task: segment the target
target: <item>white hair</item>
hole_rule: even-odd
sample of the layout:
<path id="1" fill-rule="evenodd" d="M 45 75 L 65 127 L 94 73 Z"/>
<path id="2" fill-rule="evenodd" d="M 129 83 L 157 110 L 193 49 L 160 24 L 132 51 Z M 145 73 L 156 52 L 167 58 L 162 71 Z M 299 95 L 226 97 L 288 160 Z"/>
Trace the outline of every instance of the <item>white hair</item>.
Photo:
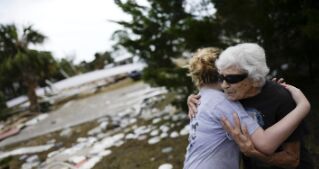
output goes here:
<path id="1" fill-rule="evenodd" d="M 221 54 L 216 62 L 216 66 L 219 70 L 223 70 L 228 68 L 234 66 L 243 71 L 247 73 L 248 73 L 248 77 L 254 81 L 257 82 L 258 87 L 259 87 L 263 86 L 266 80 L 266 77 L 269 72 L 269 69 L 266 62 L 266 58 L 264 49 L 257 44 L 253 43 L 244 43 L 229 47 L 221 53 Z"/>

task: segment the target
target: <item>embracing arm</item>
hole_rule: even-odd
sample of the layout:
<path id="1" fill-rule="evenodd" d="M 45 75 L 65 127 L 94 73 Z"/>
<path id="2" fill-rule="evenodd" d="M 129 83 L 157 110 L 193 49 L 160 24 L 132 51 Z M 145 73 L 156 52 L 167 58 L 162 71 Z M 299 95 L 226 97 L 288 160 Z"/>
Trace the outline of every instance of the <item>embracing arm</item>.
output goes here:
<path id="1" fill-rule="evenodd" d="M 282 146 L 283 150 L 279 152 L 273 154 L 268 157 L 266 162 L 273 165 L 278 166 L 285 168 L 295 168 L 299 165 L 300 155 L 300 142 L 298 141 L 294 141 L 296 142 L 288 142 L 283 144 Z"/>
<path id="2" fill-rule="evenodd" d="M 243 133 L 238 137 L 234 137 L 234 140 L 238 145 L 240 149 L 246 156 L 256 158 L 266 163 L 284 168 L 295 168 L 299 165 L 300 149 L 300 142 L 298 141 L 289 142 L 282 144 L 282 150 L 271 155 L 266 155 L 257 150 L 254 146 L 246 128 L 242 126 L 242 129 Z"/>
<path id="3" fill-rule="evenodd" d="M 200 103 L 200 95 L 190 94 L 192 95 L 188 96 L 187 100 L 188 110 L 189 108 L 188 114 L 188 116 L 191 120 L 191 118 L 195 117 L 195 116 L 197 112 L 197 107 Z"/>
<path id="4" fill-rule="evenodd" d="M 308 101 L 301 91 L 293 86 L 284 84 L 285 86 L 291 93 L 293 98 L 297 104 L 295 108 L 283 118 L 275 124 L 265 130 L 259 127 L 251 136 L 252 141 L 255 147 L 260 151 L 265 154 L 272 154 L 278 147 L 282 142 L 286 140 L 293 131 L 297 128 L 299 124 L 302 120 L 308 113 L 310 109 L 310 105 Z M 233 113 L 235 126 L 233 128 L 226 118 L 222 118 L 222 123 L 227 131 L 234 137 L 238 137 L 242 134 L 240 129 L 241 127 L 240 121 L 237 113 Z"/>
<path id="5" fill-rule="evenodd" d="M 290 85 L 284 84 L 284 87 L 288 90 L 289 90 L 291 94 L 297 105 L 294 109 L 279 121 L 270 127 L 265 130 L 261 128 L 257 129 L 252 135 L 251 137 L 253 141 L 253 142 L 257 149 L 266 154 L 272 154 L 278 147 L 281 143 L 287 139 L 290 135 L 298 126 L 303 119 L 308 113 L 310 109 L 310 104 L 307 99 L 300 90 L 295 87 Z"/>

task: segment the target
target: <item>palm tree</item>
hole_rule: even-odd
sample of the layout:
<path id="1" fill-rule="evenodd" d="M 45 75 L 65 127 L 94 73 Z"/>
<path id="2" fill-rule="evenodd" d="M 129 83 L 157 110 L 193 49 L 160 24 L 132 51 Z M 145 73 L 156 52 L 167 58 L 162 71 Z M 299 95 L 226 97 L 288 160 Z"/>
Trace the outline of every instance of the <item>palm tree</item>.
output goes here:
<path id="1" fill-rule="evenodd" d="M 30 104 L 30 108 L 29 108 L 31 112 L 39 112 L 39 108 L 37 99 L 36 90 L 39 80 L 50 77 L 51 74 L 56 70 L 57 66 L 56 62 L 50 52 L 33 50 L 29 48 L 29 44 L 39 44 L 43 43 L 46 37 L 36 30 L 32 29 L 32 26 L 24 27 L 22 34 L 20 37 L 15 25 L 0 25 L 0 74 L 8 80 L 12 82 L 16 81 L 20 81 L 25 86 L 27 90 L 27 94 Z M 7 77 L 6 74 L 10 74 L 11 77 Z"/>

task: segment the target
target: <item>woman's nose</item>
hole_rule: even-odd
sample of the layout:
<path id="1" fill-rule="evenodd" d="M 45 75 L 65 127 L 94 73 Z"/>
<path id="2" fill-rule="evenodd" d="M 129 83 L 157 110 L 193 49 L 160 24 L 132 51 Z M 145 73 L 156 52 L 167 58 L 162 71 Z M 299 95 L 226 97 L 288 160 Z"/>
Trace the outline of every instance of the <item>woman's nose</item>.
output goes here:
<path id="1" fill-rule="evenodd" d="M 230 86 L 224 79 L 221 83 L 221 87 L 224 89 L 226 89 L 230 87 Z"/>

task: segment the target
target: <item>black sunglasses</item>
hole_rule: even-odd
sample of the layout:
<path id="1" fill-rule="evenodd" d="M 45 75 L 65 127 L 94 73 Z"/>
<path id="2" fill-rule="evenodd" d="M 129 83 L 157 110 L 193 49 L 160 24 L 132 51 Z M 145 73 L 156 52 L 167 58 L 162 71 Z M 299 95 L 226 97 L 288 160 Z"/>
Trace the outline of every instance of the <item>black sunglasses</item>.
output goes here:
<path id="1" fill-rule="evenodd" d="M 228 83 L 230 84 L 234 84 L 239 82 L 245 79 L 246 77 L 247 79 L 248 74 L 240 74 L 226 75 L 226 76 L 219 74 L 218 77 L 219 82 L 223 82 L 224 80 Z"/>

